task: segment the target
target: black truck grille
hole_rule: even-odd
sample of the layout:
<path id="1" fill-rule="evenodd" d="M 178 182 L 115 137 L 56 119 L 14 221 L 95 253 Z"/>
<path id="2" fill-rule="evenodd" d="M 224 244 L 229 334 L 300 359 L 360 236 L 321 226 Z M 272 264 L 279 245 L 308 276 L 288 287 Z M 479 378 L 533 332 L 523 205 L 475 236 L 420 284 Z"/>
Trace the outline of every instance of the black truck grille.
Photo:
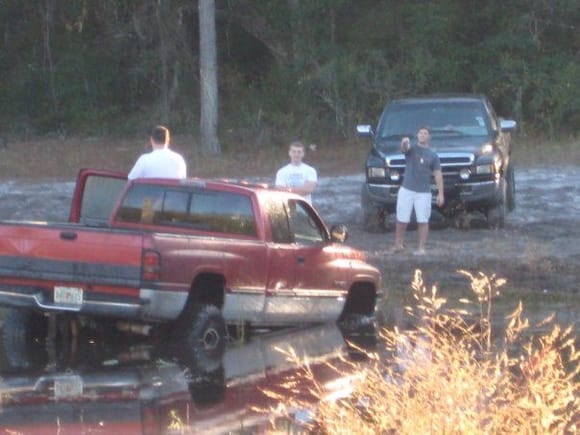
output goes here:
<path id="1" fill-rule="evenodd" d="M 471 153 L 451 153 L 447 152 L 445 153 L 438 153 L 440 160 L 441 165 L 443 168 L 450 167 L 471 166 L 473 164 L 475 156 Z M 405 168 L 405 160 L 404 155 L 398 154 L 386 158 L 386 162 L 388 167 L 393 168 Z"/>

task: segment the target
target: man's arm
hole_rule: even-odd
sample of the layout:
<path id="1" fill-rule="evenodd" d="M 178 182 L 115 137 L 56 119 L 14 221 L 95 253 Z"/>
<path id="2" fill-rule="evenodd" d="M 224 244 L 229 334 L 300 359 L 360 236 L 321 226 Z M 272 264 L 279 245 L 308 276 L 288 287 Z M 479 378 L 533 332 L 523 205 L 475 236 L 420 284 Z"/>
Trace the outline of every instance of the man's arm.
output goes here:
<path id="1" fill-rule="evenodd" d="M 299 194 L 304 196 L 305 195 L 311 194 L 315 189 L 317 185 L 317 181 L 307 181 L 301 186 L 299 186 L 293 187 L 289 189 L 291 192 Z"/>
<path id="2" fill-rule="evenodd" d="M 292 191 L 301 195 L 306 196 L 312 194 L 315 189 L 317 185 L 318 176 L 317 175 L 317 171 L 312 167 L 308 167 L 305 171 L 305 176 L 306 180 L 304 182 L 301 186 L 297 186 L 292 189 Z"/>
<path id="3" fill-rule="evenodd" d="M 444 203 L 444 184 L 443 179 L 442 172 L 439 168 L 439 170 L 435 170 L 433 173 L 438 191 L 436 202 L 438 206 L 442 206 Z"/>

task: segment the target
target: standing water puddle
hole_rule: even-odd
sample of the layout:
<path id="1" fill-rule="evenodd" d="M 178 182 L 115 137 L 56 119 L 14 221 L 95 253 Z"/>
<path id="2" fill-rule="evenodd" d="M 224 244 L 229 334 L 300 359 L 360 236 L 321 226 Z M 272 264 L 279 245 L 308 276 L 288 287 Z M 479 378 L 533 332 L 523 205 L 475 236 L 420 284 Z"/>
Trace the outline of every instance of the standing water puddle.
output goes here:
<path id="1" fill-rule="evenodd" d="M 269 427 L 271 414 L 268 410 L 276 406 L 277 401 L 263 391 L 282 392 L 281 385 L 292 377 L 296 380 L 295 388 L 305 397 L 309 397 L 309 389 L 312 385 L 303 374 L 301 361 L 308 360 L 310 369 L 322 387 L 321 395 L 341 396 L 347 394 L 351 367 L 346 361 L 361 358 L 361 352 L 347 345 L 343 332 L 334 324 L 260 334 L 242 343 L 231 342 L 220 360 L 200 361 L 180 351 L 143 344 L 118 336 L 107 340 L 82 337 L 73 345 L 33 346 L 11 350 L 0 355 L 0 389 L 2 396 L 0 411 L 0 428 L 7 433 L 120 433 L 124 434 L 203 433 L 211 434 L 264 432 Z M 308 409 L 293 412 L 298 420 L 309 416 Z M 292 350 L 297 360 L 289 360 L 286 352 Z M 319 397 L 311 397 L 313 409 Z M 285 421 L 287 427 L 301 422 Z"/>

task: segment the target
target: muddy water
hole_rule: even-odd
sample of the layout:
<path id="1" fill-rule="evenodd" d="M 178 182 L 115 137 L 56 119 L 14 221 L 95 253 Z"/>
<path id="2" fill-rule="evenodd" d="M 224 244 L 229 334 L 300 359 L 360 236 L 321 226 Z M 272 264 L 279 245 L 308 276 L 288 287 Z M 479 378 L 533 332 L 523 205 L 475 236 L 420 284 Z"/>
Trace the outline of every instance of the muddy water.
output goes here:
<path id="1" fill-rule="evenodd" d="M 229 433 L 265 433 L 270 423 L 271 409 L 276 408 L 277 400 L 265 394 L 264 390 L 281 393 L 280 385 L 292 378 L 298 378 L 294 388 L 306 391 L 312 384 L 305 379 L 301 361 L 308 357 L 311 371 L 321 385 L 320 397 L 306 398 L 306 403 L 296 410 L 294 419 L 281 422 L 287 430 L 305 422 L 318 399 L 330 395 L 337 397 L 348 395 L 348 380 L 354 374 L 346 361 L 361 361 L 361 354 L 347 345 L 342 331 L 333 324 L 261 334 L 250 338 L 243 343 L 230 342 L 220 360 L 202 362 L 176 348 L 139 343 L 134 338 L 81 336 L 74 346 L 59 342 L 52 347 L 55 351 L 46 353 L 41 347 L 29 355 L 21 349 L 12 349 L 9 354 L 0 354 L 0 390 L 2 394 L 0 417 L 0 431 L 8 433 L 148 433 L 153 434 L 176 433 L 216 434 Z M 297 360 L 289 359 L 284 351 L 294 350 Z"/>
<path id="2" fill-rule="evenodd" d="M 226 349 L 222 359 L 212 366 L 201 365 L 188 356 L 160 346 L 122 337 L 82 337 L 74 346 L 62 343 L 48 352 L 44 347 L 0 353 L 0 390 L 8 396 L 1 405 L 0 428 L 20 433 L 67 428 L 79 432 L 101 429 L 113 433 L 143 432 L 158 433 L 183 430 L 196 433 L 223 433 L 234 430 L 258 431 L 267 424 L 268 415 L 254 411 L 252 407 L 265 408 L 272 404 L 261 392 L 264 388 L 274 387 L 299 370 L 298 364 L 289 361 L 275 349 L 291 346 L 313 361 L 338 363 L 340 355 L 359 359 L 346 345 L 343 333 L 334 324 L 259 335 L 244 342 L 232 342 Z M 521 299 L 533 324 L 553 312 L 559 324 L 578 324 L 580 312 L 580 172 L 576 166 L 555 169 L 525 168 L 517 171 L 517 210 L 509 215 L 505 229 L 497 231 L 479 228 L 464 230 L 446 228 L 430 232 L 427 257 L 416 258 L 412 254 L 416 234 L 408 233 L 409 251 L 396 256 L 390 253 L 394 234 L 369 234 L 362 231 L 360 219 L 360 190 L 363 176 L 321 177 L 313 202 L 328 223 L 346 223 L 351 231 L 348 243 L 365 251 L 370 261 L 383 271 L 384 285 L 392 293 L 382 309 L 386 321 L 404 325 L 402 306 L 409 302 L 409 285 L 416 269 L 421 269 L 428 284 L 437 285 L 444 297 L 453 300 L 470 293 L 466 278 L 456 273 L 459 268 L 507 277 L 508 283 L 494 302 L 495 322 L 499 325 Z M 66 221 L 74 182 L 39 182 L 10 181 L 0 183 L 0 219 Z M 316 370 L 324 385 L 334 385 L 331 381 L 349 377 L 349 372 L 331 373 L 321 363 Z"/>

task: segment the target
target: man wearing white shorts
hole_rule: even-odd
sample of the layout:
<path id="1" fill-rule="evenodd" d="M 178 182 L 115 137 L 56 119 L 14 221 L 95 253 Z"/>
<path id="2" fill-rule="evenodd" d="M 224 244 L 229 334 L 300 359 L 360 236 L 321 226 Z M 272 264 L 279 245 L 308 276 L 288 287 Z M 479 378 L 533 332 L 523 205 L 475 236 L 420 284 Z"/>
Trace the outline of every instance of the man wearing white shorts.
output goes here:
<path id="1" fill-rule="evenodd" d="M 429 222 L 431 211 L 431 177 L 434 177 L 438 192 L 436 201 L 438 206 L 442 206 L 444 202 L 444 186 L 439 157 L 429 146 L 430 133 L 428 127 L 421 127 L 417 134 L 417 143 L 412 145 L 408 137 L 403 138 L 401 144 L 401 151 L 405 154 L 406 165 L 403 183 L 398 193 L 396 215 L 397 219 L 394 252 L 400 252 L 404 250 L 404 242 L 407 226 L 410 220 L 412 211 L 414 208 L 418 226 L 418 246 L 415 255 L 423 255 L 425 251 L 425 244 L 428 236 Z"/>

